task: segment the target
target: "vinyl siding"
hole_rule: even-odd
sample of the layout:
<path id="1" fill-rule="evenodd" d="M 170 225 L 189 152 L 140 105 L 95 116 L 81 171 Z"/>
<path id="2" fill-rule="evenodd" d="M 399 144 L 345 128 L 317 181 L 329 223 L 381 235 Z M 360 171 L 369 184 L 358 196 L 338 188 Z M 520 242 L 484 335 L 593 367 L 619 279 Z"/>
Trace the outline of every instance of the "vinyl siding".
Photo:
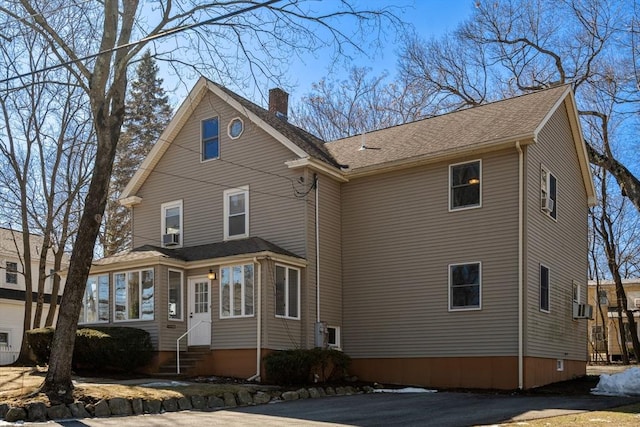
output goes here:
<path id="1" fill-rule="evenodd" d="M 482 208 L 448 212 L 448 183 L 449 163 L 441 163 L 353 180 L 342 186 L 342 232 L 344 316 L 343 349 L 353 357 L 407 357 L 517 355 L 517 314 L 518 158 L 516 149 L 482 155 Z M 448 264 L 482 262 L 482 310 L 448 312 Z M 471 157 L 453 162 L 472 161 L 481 157 Z"/>
<path id="2" fill-rule="evenodd" d="M 581 360 L 586 360 L 586 338 L 587 320 L 572 320 L 572 282 L 577 281 L 582 288 L 581 302 L 586 303 L 587 294 L 586 289 L 588 262 L 587 252 L 588 220 L 587 196 L 581 176 L 575 148 L 571 133 L 566 109 L 563 104 L 549 120 L 539 135 L 536 143 L 526 148 L 526 174 L 527 190 L 526 213 L 526 255 L 525 278 L 527 311 L 525 321 L 525 356 Z M 542 164 L 557 178 L 557 222 L 540 211 L 540 174 Z M 539 273 L 541 263 L 550 269 L 550 313 L 540 312 L 539 307 Z"/>
<path id="3" fill-rule="evenodd" d="M 239 139 L 231 140 L 227 135 L 227 126 L 231 119 L 241 115 L 211 93 L 204 97 L 137 194 L 143 201 L 134 208 L 134 247 L 146 244 L 160 245 L 161 233 L 161 203 L 183 200 L 183 246 L 194 246 L 223 240 L 223 193 L 225 189 L 249 186 L 249 235 L 261 237 L 301 256 L 305 256 L 304 231 L 304 201 L 296 198 L 292 187 L 301 173 L 289 169 L 283 162 L 296 158 L 293 153 L 244 117 L 245 129 Z M 201 120 L 215 116 L 219 117 L 220 159 L 201 162 L 200 157 L 200 134 Z"/>

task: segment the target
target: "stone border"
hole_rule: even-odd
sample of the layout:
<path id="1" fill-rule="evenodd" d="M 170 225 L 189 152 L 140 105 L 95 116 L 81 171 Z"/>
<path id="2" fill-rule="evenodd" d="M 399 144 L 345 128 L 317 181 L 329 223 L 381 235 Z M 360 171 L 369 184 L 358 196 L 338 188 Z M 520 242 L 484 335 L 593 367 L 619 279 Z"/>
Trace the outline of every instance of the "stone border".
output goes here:
<path id="1" fill-rule="evenodd" d="M 360 394 L 373 392 L 375 388 L 368 386 L 358 387 L 348 386 L 330 387 L 314 387 L 285 391 L 259 391 L 241 390 L 235 393 L 226 392 L 221 396 L 207 396 L 195 395 L 190 397 L 172 398 L 161 400 L 126 399 L 122 398 L 103 399 L 94 404 L 85 404 L 81 402 L 76 402 L 66 405 L 49 406 L 41 402 L 27 404 L 25 407 L 12 407 L 7 404 L 0 404 L 0 419 L 9 422 L 25 421 L 30 422 L 42 422 L 50 420 L 60 421 L 64 420 L 97 417 L 126 416 L 148 414 L 155 414 L 188 410 L 212 411 L 221 409 L 263 404 L 279 401 L 291 401 L 301 399 Z"/>

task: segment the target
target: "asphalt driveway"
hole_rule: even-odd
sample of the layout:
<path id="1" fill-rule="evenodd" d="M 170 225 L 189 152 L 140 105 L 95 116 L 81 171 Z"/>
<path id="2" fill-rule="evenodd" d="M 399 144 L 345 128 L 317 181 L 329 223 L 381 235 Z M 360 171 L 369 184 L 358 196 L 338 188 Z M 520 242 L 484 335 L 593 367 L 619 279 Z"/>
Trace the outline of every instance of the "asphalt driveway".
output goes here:
<path id="1" fill-rule="evenodd" d="M 162 425 L 183 426 L 257 426 L 261 427 L 296 426 L 344 425 L 353 426 L 462 426 L 495 424 L 510 420 L 516 421 L 611 408 L 640 401 L 640 398 L 631 398 L 592 396 L 540 396 L 439 392 L 437 393 L 389 394 L 384 393 L 310 399 L 209 412 L 196 412 L 190 411 L 121 418 L 87 419 L 55 423 L 47 422 L 47 427 L 57 425 L 71 427 L 90 426 L 94 427 L 111 426 L 158 426 Z M 24 426 L 36 425 L 25 422 Z"/>

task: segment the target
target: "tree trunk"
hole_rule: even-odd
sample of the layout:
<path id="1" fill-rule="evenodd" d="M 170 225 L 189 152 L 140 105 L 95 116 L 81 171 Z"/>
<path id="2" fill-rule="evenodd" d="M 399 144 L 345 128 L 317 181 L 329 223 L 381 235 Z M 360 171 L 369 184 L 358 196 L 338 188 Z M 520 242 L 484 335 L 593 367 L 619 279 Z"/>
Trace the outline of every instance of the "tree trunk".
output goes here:
<path id="1" fill-rule="evenodd" d="M 627 197 L 632 202 L 636 208 L 640 211 L 640 181 L 623 165 L 614 158 L 607 157 L 605 154 L 602 154 L 595 150 L 591 145 L 587 143 L 586 146 L 590 162 L 595 165 L 606 169 L 616 180 L 622 191 L 622 195 Z"/>

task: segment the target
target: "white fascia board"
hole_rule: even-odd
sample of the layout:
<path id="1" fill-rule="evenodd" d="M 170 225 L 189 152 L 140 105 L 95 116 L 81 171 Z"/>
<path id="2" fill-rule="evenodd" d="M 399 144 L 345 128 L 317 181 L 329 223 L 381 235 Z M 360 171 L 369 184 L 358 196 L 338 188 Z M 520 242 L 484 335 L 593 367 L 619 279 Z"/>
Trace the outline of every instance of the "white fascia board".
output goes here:
<path id="1" fill-rule="evenodd" d="M 349 182 L 348 178 L 346 178 L 342 172 L 332 167 L 312 158 L 307 157 L 288 161 L 284 162 L 286 166 L 291 169 L 296 169 L 300 168 L 307 167 L 315 171 L 326 175 L 335 179 L 340 182 Z"/>

